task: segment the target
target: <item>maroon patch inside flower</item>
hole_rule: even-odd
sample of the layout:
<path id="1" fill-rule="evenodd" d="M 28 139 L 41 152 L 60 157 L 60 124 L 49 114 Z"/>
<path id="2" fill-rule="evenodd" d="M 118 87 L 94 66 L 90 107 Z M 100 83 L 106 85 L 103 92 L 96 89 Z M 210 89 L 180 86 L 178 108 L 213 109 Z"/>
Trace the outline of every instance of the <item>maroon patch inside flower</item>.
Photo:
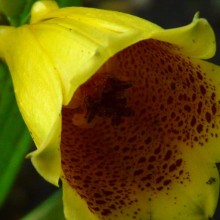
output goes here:
<path id="1" fill-rule="evenodd" d="M 219 108 L 216 100 L 215 89 L 207 75 L 202 71 L 200 66 L 192 63 L 191 59 L 180 54 L 178 48 L 166 43 L 154 40 L 146 40 L 138 43 L 122 51 L 109 60 L 95 75 L 77 90 L 70 105 L 62 110 L 63 120 L 61 153 L 64 176 L 69 183 L 87 203 L 89 208 L 100 216 L 114 216 L 104 219 L 114 219 L 124 206 L 129 207 L 139 202 L 138 195 L 142 194 L 146 195 L 146 201 L 150 202 L 150 198 L 164 189 L 169 194 L 169 189 L 176 184 L 184 184 L 190 182 L 190 174 L 185 168 L 183 153 L 185 148 L 203 147 L 209 138 L 217 136 L 214 131 L 217 126 L 215 116 Z M 138 208 L 133 211 L 133 217 L 138 218 L 141 210 Z"/>
<path id="2" fill-rule="evenodd" d="M 110 118 L 114 126 L 120 124 L 122 117 L 128 117 L 134 114 L 133 109 L 126 107 L 127 102 L 127 98 L 124 94 L 124 91 L 133 85 L 129 82 L 124 82 L 116 78 L 103 74 L 100 75 L 95 75 L 95 79 L 91 79 L 84 85 L 80 87 L 80 92 L 84 93 L 83 102 L 82 100 L 83 106 L 81 109 L 81 115 L 84 111 L 86 116 L 84 116 L 88 123 L 92 122 L 95 118 L 97 116 L 104 118 Z M 93 82 L 97 80 L 98 77 L 101 78 L 101 83 L 98 88 Z M 95 90 L 96 90 L 95 94 L 90 94 Z"/>

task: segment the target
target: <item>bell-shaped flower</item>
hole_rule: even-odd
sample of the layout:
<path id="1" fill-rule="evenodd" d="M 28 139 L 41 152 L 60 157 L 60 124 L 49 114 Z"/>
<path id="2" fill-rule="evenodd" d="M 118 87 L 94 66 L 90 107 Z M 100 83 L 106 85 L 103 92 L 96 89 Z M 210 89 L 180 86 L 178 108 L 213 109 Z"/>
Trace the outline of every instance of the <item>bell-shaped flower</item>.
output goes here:
<path id="1" fill-rule="evenodd" d="M 166 30 L 150 22 L 134 16 L 117 12 L 86 8 L 74 7 L 59 9 L 53 1 L 41 1 L 33 5 L 31 23 L 20 28 L 0 26 L 0 57 L 7 62 L 12 76 L 18 105 L 38 149 L 29 155 L 37 171 L 48 181 L 56 185 L 62 180 L 64 206 L 66 219 L 83 220 L 169 220 L 173 219 L 184 220 L 211 219 L 217 205 L 219 186 L 219 175 L 215 164 L 220 161 L 220 67 L 202 60 L 212 57 L 215 52 L 215 39 L 213 31 L 207 21 L 196 16 L 192 23 L 183 27 Z"/>

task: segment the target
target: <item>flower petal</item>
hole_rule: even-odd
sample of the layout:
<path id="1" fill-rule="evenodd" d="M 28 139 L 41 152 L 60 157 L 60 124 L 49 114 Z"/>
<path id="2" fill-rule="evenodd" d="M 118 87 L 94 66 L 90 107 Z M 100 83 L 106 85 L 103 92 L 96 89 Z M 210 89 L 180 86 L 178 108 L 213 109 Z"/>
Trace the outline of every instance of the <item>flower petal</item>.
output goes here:
<path id="1" fill-rule="evenodd" d="M 178 45 L 183 51 L 183 53 L 189 55 L 189 56 L 198 58 L 203 59 L 207 59 L 213 57 L 215 53 L 216 49 L 216 45 L 215 36 L 213 31 L 207 20 L 203 19 L 195 18 L 191 24 L 182 27 L 170 29 L 159 31 L 153 34 L 152 38 L 160 40 L 171 43 L 175 45 Z"/>
<path id="2" fill-rule="evenodd" d="M 38 1 L 34 3 L 31 10 L 31 18 L 30 23 L 36 23 L 44 19 L 44 15 L 45 16 L 49 13 L 58 9 L 59 9 L 58 5 L 57 5 L 56 1 Z"/>
<path id="3" fill-rule="evenodd" d="M 38 149 L 31 153 L 27 155 L 27 158 L 31 158 L 31 160 L 34 166 L 38 172 L 39 173 L 49 182 L 57 186 L 58 186 L 58 182 L 60 178 L 61 171 L 60 160 L 60 144 L 61 124 L 61 119 L 60 114 L 59 116 L 52 127 L 50 131 L 51 131 L 45 139 L 45 142 L 41 144 L 41 145 Z"/>
<path id="4" fill-rule="evenodd" d="M 30 27 L 35 36 L 40 44 L 52 61 L 59 72 L 63 86 L 64 100 L 65 106 L 70 100 L 74 92 L 78 87 L 92 76 L 103 63 L 117 52 L 138 41 L 149 38 L 153 32 L 162 29 L 158 26 L 145 20 L 129 15 L 123 13 L 87 8 L 73 7 L 53 11 L 41 18 L 42 22 L 32 24 Z M 61 59 L 61 57 L 65 57 L 65 59 Z"/>
<path id="5" fill-rule="evenodd" d="M 38 23 L 33 23 L 31 28 L 36 37 L 43 48 L 53 62 L 60 73 L 61 80 L 63 85 L 64 101 L 64 105 L 67 105 L 76 89 L 93 75 L 103 63 L 116 53 L 129 46 L 141 40 L 152 38 L 175 44 L 182 48 L 184 53 L 200 58 L 208 58 L 214 55 L 215 49 L 215 38 L 212 30 L 208 23 L 205 19 L 196 19 L 189 25 L 179 28 L 164 30 L 158 26 L 148 21 L 126 14 L 117 12 L 88 8 L 73 7 L 56 10 L 51 10 L 51 12 L 37 19 Z M 67 59 L 59 59 L 64 56 Z M 55 52 L 59 49 L 59 54 Z"/>
<path id="6" fill-rule="evenodd" d="M 215 164 L 220 159 L 219 140 L 220 134 L 219 101 L 220 101 L 218 76 L 220 67 L 186 56 L 179 47 L 165 42 L 149 39 L 135 44 L 118 53 L 106 62 L 93 77 L 80 87 L 74 95 L 71 104 L 62 110 L 63 120 L 61 147 L 62 168 L 67 182 L 87 203 L 89 209 L 94 213 L 101 219 L 115 220 L 128 219 L 155 219 L 159 220 L 172 219 L 207 219 L 212 217 L 215 209 L 218 197 L 219 183 L 218 171 Z M 120 80 L 127 80 L 131 85 L 123 94 L 119 93 L 119 97 L 127 98 L 124 103 L 134 111 L 134 115 L 126 115 L 119 124 L 113 124 L 110 117 L 115 114 L 122 105 L 118 105 L 113 100 L 117 87 L 111 93 L 111 88 L 107 82 L 106 77 L 116 78 Z M 88 112 L 93 106 L 97 114 L 92 113 L 92 124 L 88 118 Z M 113 111 L 109 113 L 108 109 L 104 108 L 106 103 L 113 107 Z M 110 100 L 104 101 L 102 97 Z M 107 91 L 101 89 L 107 87 Z M 103 112 L 98 112 L 103 108 Z"/>
<path id="7" fill-rule="evenodd" d="M 42 166 L 38 167 L 37 158 L 35 161 L 36 168 L 41 174 L 47 172 L 48 174 L 43 176 L 49 181 L 57 185 L 58 180 L 60 176 L 60 168 L 58 169 L 60 162 L 57 164 L 51 164 L 51 167 L 54 166 L 54 175 L 51 171 L 47 164 L 49 159 L 56 162 L 60 161 L 59 145 L 60 134 L 57 133 L 61 125 L 60 120 L 58 121 L 62 104 L 62 94 L 60 82 L 57 72 L 53 65 L 38 43 L 28 27 L 29 26 L 22 26 L 24 27 L 7 29 L 6 33 L 2 33 L 6 39 L 1 47 L 2 56 L 6 61 L 10 69 L 17 101 L 19 108 L 26 123 L 30 131 L 35 143 L 39 150 L 32 155 L 47 152 L 45 155 L 40 156 L 48 159 L 45 161 L 44 170 L 41 170 Z M 55 145 L 45 145 L 46 143 L 50 143 L 51 139 Z M 51 148 L 45 151 L 43 151 L 47 147 Z M 50 156 L 48 151 L 53 152 Z M 51 137 L 52 133 L 56 136 Z M 54 127 L 57 130 L 53 131 Z"/>
<path id="8" fill-rule="evenodd" d="M 84 219 L 89 220 L 99 220 L 99 218 L 90 211 L 86 203 L 72 187 L 67 183 L 65 179 L 62 179 L 63 193 L 64 211 L 65 215 L 67 218 L 68 219 L 80 220 Z"/>
<path id="9" fill-rule="evenodd" d="M 122 76 L 123 80 L 132 76 L 132 80 L 136 81 L 135 75 L 142 73 L 145 81 L 139 79 L 137 88 L 128 93 L 137 107 L 141 117 L 136 117 L 118 131 L 111 127 L 109 134 L 98 135 L 103 133 L 102 128 L 97 127 L 98 133 L 91 129 L 74 128 L 71 139 L 74 146 L 71 150 L 65 144 L 66 130 L 62 128 L 62 157 L 64 177 L 64 201 L 67 205 L 66 210 L 67 215 L 71 220 L 73 215 L 81 219 L 83 215 L 88 219 L 94 220 L 104 218 L 118 220 L 135 217 L 144 218 L 168 219 L 172 218 L 185 219 L 185 215 L 192 219 L 208 218 L 213 215 L 218 193 L 218 179 L 217 170 L 214 163 L 219 160 L 219 152 L 217 143 L 219 139 L 219 79 L 215 74 L 219 71 L 219 67 L 186 57 L 208 58 L 215 53 L 215 41 L 213 31 L 205 19 L 195 19 L 191 24 L 181 28 L 165 30 L 154 24 L 139 18 L 121 13 L 87 8 L 68 8 L 56 10 L 56 5 L 52 3 L 40 2 L 41 6 L 37 3 L 32 10 L 32 24 L 17 28 L 8 29 L 6 38 L 5 29 L 1 29 L 0 36 L 1 41 L 0 54 L 7 62 L 11 72 L 18 104 L 25 121 L 32 134 L 38 150 L 30 155 L 37 170 L 49 181 L 56 185 L 61 174 L 60 159 L 60 131 L 61 127 L 60 116 L 62 105 L 68 105 L 73 96 L 78 88 L 95 74 L 106 61 L 111 64 L 105 69 L 115 76 Z M 93 163 L 82 159 L 81 151 L 86 150 L 86 159 L 93 156 L 93 148 L 88 147 L 93 136 L 103 145 L 95 153 L 105 155 L 107 165 L 97 169 L 90 169 L 101 160 L 91 158 Z M 145 42 L 157 42 L 147 46 L 156 48 L 148 53 L 143 53 L 142 49 L 126 54 L 124 58 L 119 60 L 119 66 L 114 58 L 131 46 L 136 48 L 136 44 L 146 46 Z M 139 150 L 147 145 L 147 153 L 140 150 L 135 157 L 125 153 L 137 146 L 136 137 L 140 143 Z M 75 110 L 63 110 L 64 116 L 63 124 L 67 122 L 73 127 L 71 119 L 65 117 L 74 114 Z M 117 150 L 124 151 L 115 156 L 116 161 L 109 161 L 109 155 L 112 151 L 112 146 Z M 64 164 L 72 160 L 70 151 L 75 155 L 79 155 L 80 163 Z M 184 131 L 183 122 L 176 116 L 166 115 L 170 110 L 184 118 L 186 124 Z M 131 136 L 139 129 L 132 127 L 140 124 L 144 128 L 138 137 Z M 70 194 L 82 205 L 82 210 L 78 210 L 77 205 L 70 201 Z M 140 102 L 133 100 L 134 97 L 146 98 L 150 94 L 150 106 L 145 99 Z M 158 49 L 158 44 L 167 47 L 166 52 L 159 51 L 160 57 L 155 53 Z M 99 183 L 93 181 L 91 185 L 81 183 L 87 181 L 85 174 Z M 102 181 L 100 172 L 94 173 L 102 168 L 108 170 L 103 174 L 106 178 Z M 129 131 L 130 136 L 122 135 L 117 136 L 123 129 Z M 153 134 L 153 143 L 150 148 L 148 138 L 149 134 Z M 113 178 L 118 188 L 113 188 L 114 183 L 102 183 Z M 144 167 L 138 163 L 137 159 L 144 161 L 148 160 Z M 151 175 L 149 166 L 158 168 Z M 114 177 L 116 167 L 121 176 Z M 152 114 L 142 118 L 148 109 Z M 83 175 L 79 178 L 75 175 L 75 171 Z M 158 84 L 161 88 L 157 90 L 153 89 Z M 154 148 L 159 145 L 163 143 L 163 148 Z M 173 96 L 174 92 L 179 92 L 178 96 Z M 101 200 L 97 199 L 100 195 L 104 196 Z M 161 209 L 162 205 L 166 207 L 166 211 Z M 201 167 L 196 165 L 202 160 Z M 122 163 L 125 170 L 120 170 Z M 147 157 L 141 158 L 144 152 Z M 114 169 L 106 168 L 115 165 Z M 151 40 L 153 38 L 164 42 Z M 148 108 L 142 110 L 142 105 Z M 131 117 L 131 111 L 126 113 Z M 107 135 L 112 135 L 110 141 Z M 124 148 L 118 149 L 118 144 Z M 92 215 L 90 209 L 97 215 Z M 96 116 L 93 111 L 92 119 Z M 197 117 L 195 123 L 194 113 Z M 166 120 L 170 117 L 169 124 Z M 111 65 L 112 59 L 115 65 Z M 199 167 L 203 169 L 201 174 Z M 184 192 L 183 196 L 178 192 Z M 75 206 L 75 212 L 71 213 Z M 164 161 L 166 157 L 169 162 Z M 149 85 L 148 80 L 152 80 Z M 144 134 L 146 138 L 142 140 Z"/>
<path id="10" fill-rule="evenodd" d="M 203 151 L 206 158 L 215 163 L 220 163 L 220 149 L 218 140 L 220 136 L 220 123 L 219 112 L 220 108 L 219 104 L 220 96 L 220 66 L 204 61 L 195 59 L 191 59 L 193 63 L 201 68 L 202 75 L 198 75 L 197 83 L 200 84 L 200 91 L 204 97 L 207 95 L 211 96 L 209 98 L 210 103 L 206 102 L 201 108 L 201 115 L 203 114 L 204 119 L 202 124 L 208 123 L 209 124 L 206 136 L 206 142 L 204 145 Z M 200 111 L 200 106 L 198 105 L 197 111 Z M 201 85 L 205 85 L 204 87 Z"/>

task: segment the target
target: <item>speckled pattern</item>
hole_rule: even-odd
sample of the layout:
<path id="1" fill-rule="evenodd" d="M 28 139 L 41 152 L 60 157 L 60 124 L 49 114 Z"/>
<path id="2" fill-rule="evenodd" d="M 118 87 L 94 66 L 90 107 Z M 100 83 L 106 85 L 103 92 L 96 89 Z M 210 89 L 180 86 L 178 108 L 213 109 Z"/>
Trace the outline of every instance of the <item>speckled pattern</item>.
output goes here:
<path id="1" fill-rule="evenodd" d="M 79 88 L 74 97 L 74 104 L 62 110 L 63 120 L 61 152 L 64 177 L 69 183 L 87 203 L 90 210 L 105 220 L 115 220 L 124 206 L 129 206 L 139 202 L 138 194 L 149 192 L 155 193 L 164 190 L 168 193 L 172 184 L 182 184 L 190 180 L 190 174 L 185 168 L 185 162 L 182 156 L 183 147 L 193 148 L 194 146 L 203 147 L 210 137 L 217 137 L 213 130 L 219 125 L 215 121 L 219 103 L 216 99 L 215 89 L 207 74 L 202 71 L 200 65 L 194 65 L 188 57 L 181 56 L 178 49 L 170 44 L 154 40 L 146 40 L 129 47 L 117 54 L 106 63 L 105 72 L 101 70 L 87 82 Z M 100 114 L 94 115 L 90 123 L 86 118 L 89 113 L 87 101 L 88 96 L 96 97 L 98 101 L 105 90 L 106 81 L 110 77 L 132 84 L 125 89 L 121 90 L 119 101 L 126 98 L 123 108 L 132 110 L 134 114 L 120 116 L 120 123 L 114 124 L 111 117 Z M 126 219 L 139 219 L 140 207 L 131 214 L 127 215 Z M 113 102 L 111 106 L 118 106 Z"/>

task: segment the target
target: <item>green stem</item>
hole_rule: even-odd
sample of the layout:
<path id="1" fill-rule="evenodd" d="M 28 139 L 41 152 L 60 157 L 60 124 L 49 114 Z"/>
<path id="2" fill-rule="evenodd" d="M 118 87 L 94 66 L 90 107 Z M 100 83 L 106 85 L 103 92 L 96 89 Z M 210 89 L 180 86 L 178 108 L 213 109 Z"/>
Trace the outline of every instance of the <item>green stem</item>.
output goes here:
<path id="1" fill-rule="evenodd" d="M 20 220 L 38 220 L 36 219 L 45 220 L 64 220 L 63 208 L 62 199 L 62 195 L 61 190 L 59 190 L 56 192 L 41 204 L 31 212 Z"/>

